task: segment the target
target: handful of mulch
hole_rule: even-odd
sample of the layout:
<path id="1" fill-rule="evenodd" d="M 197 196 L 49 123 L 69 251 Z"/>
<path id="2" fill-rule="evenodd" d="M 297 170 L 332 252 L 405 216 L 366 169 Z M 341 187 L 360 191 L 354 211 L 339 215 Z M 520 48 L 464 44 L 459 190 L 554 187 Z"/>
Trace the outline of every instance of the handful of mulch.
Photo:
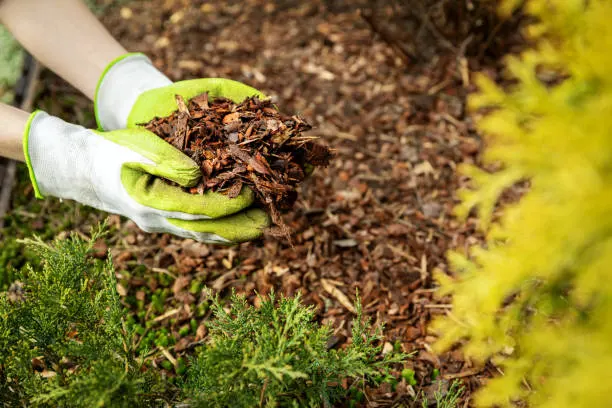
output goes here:
<path id="1" fill-rule="evenodd" d="M 297 116 L 288 116 L 279 112 L 269 100 L 260 100 L 256 97 L 247 98 L 240 105 L 222 97 L 209 102 L 208 94 L 204 93 L 191 99 L 187 105 L 181 96 L 176 96 L 178 110 L 167 117 L 153 119 L 143 126 L 185 153 L 201 166 L 203 177 L 200 184 L 187 190 L 194 194 L 200 194 L 209 189 L 226 194 L 231 198 L 238 196 L 243 186 L 249 186 L 254 192 L 258 201 L 266 207 L 273 221 L 281 230 L 281 235 L 288 235 L 288 229 L 283 222 L 279 210 L 291 210 L 297 198 L 297 186 L 305 179 L 309 166 L 327 166 L 333 155 L 329 148 L 316 142 L 317 137 L 305 136 L 302 133 L 312 127 Z"/>

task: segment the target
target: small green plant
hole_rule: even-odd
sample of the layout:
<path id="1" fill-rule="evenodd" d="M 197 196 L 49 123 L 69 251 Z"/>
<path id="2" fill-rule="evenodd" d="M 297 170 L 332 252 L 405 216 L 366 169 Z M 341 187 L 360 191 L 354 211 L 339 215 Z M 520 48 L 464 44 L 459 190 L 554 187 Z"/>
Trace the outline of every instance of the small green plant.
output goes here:
<path id="1" fill-rule="evenodd" d="M 459 400 L 464 392 L 465 388 L 458 380 L 454 380 L 451 384 L 446 392 L 441 392 L 441 385 L 438 386 L 438 390 L 434 392 L 435 406 L 437 408 L 457 408 Z M 421 404 L 422 408 L 429 408 L 430 404 L 427 397 L 422 397 Z"/>
<path id="2" fill-rule="evenodd" d="M 217 297 L 213 297 L 212 308 L 215 318 L 209 325 L 210 335 L 208 345 L 202 348 L 193 362 L 188 374 L 187 388 L 194 397 L 194 406 L 206 407 L 303 406 L 329 406 L 342 399 L 349 398 L 352 390 L 343 388 L 341 384 L 344 379 L 351 378 L 355 386 L 362 387 L 367 383 L 376 384 L 388 376 L 392 364 L 401 362 L 406 355 L 391 352 L 380 358 L 380 330 L 373 332 L 368 321 L 363 321 L 360 302 L 356 304 L 357 316 L 353 322 L 352 343 L 343 350 L 328 349 L 327 343 L 331 333 L 330 326 L 321 326 L 314 322 L 314 309 L 301 304 L 300 297 L 277 299 L 273 293 L 267 298 L 260 297 L 261 305 L 258 309 L 248 305 L 244 297 L 233 295 L 230 300 L 231 305 L 227 311 Z"/>

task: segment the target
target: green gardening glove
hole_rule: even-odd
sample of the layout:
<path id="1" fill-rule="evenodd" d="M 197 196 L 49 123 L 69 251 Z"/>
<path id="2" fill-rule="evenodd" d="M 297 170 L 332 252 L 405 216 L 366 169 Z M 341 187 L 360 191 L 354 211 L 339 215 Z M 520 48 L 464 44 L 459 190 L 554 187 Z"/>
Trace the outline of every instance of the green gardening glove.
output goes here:
<path id="1" fill-rule="evenodd" d="M 239 82 L 218 78 L 189 80 L 173 83 L 153 66 L 148 58 L 141 54 L 129 54 L 110 64 L 101 78 L 96 92 L 95 103 L 96 118 L 100 129 L 108 130 L 125 129 L 139 129 L 138 124 L 145 123 L 156 117 L 168 116 L 177 109 L 175 96 L 180 95 L 187 101 L 193 97 L 206 92 L 212 97 L 224 97 L 240 103 L 247 97 L 255 95 L 265 97 L 261 92 Z M 238 198 L 230 199 L 219 193 L 207 192 L 203 196 L 191 195 L 169 185 L 158 179 L 151 177 L 150 181 L 158 186 L 156 200 L 177 202 L 179 212 L 184 204 L 184 210 L 206 214 L 209 218 L 190 219 L 183 217 L 166 218 L 169 224 L 181 230 L 177 235 L 186 236 L 185 230 L 191 233 L 214 233 L 231 243 L 252 239 L 261 235 L 270 222 L 265 212 L 260 209 L 247 209 L 253 202 L 253 192 L 245 186 Z M 200 169 L 196 167 L 195 181 L 190 184 L 195 184 L 201 175 Z M 157 143 L 171 146 L 157 137 Z M 150 171 L 148 175 L 156 175 Z"/>
<path id="2" fill-rule="evenodd" d="M 170 180 L 182 186 L 193 186 L 201 177 L 199 166 L 184 154 L 149 131 L 142 129 L 124 129 L 106 132 L 95 131 L 72 124 L 38 110 L 31 115 L 24 133 L 24 150 L 26 154 L 26 161 L 37 198 L 47 195 L 74 200 L 107 212 L 123 215 L 131 219 L 142 229 L 148 232 L 166 232 L 204 242 L 229 244 L 258 238 L 269 221 L 267 215 L 258 209 L 244 210 L 253 203 L 253 192 L 245 189 L 238 197 L 231 199 L 226 196 L 209 192 L 202 195 L 194 195 L 184 192 L 180 187 L 171 185 L 162 179 Z"/>

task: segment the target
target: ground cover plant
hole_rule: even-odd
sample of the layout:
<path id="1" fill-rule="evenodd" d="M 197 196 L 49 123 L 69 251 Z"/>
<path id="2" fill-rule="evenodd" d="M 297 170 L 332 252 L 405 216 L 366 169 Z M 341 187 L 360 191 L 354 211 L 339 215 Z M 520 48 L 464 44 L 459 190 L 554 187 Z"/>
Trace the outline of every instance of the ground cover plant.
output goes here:
<path id="1" fill-rule="evenodd" d="M 478 79 L 481 91 L 472 98 L 473 108 L 486 108 L 490 111 L 480 119 L 479 126 L 487 136 L 488 145 L 484 157 L 488 166 L 496 165 L 496 172 L 468 166 L 462 171 L 473 180 L 473 189 L 463 191 L 459 213 L 464 216 L 476 205 L 483 229 L 488 229 L 487 247 L 474 246 L 467 255 L 455 253 L 450 257 L 458 280 L 443 279 L 445 291 L 453 294 L 453 318 L 439 321 L 437 327 L 442 336 L 438 346 L 442 348 L 462 339 L 465 353 L 480 362 L 491 357 L 505 374 L 493 380 L 476 396 L 477 406 L 511 406 L 521 400 L 537 407 L 589 407 L 605 405 L 612 397 L 608 372 L 612 359 L 611 286 L 608 274 L 612 265 L 612 188 L 610 122 L 612 115 L 612 83 L 608 69 L 612 62 L 609 50 L 612 45 L 612 3 L 605 1 L 547 1 L 531 0 L 525 6 L 537 22 L 528 28 L 536 46 L 520 55 L 507 58 L 506 65 L 513 82 L 505 88 L 483 76 Z M 500 194 L 509 186 L 528 179 L 530 186 L 521 199 L 493 215 Z"/>
<path id="2" fill-rule="evenodd" d="M 351 401 L 362 402 L 364 385 L 378 385 L 384 381 L 395 380 L 390 374 L 393 363 L 402 363 L 406 357 L 401 353 L 390 352 L 379 358 L 381 331 L 372 332 L 369 322 L 362 321 L 361 303 L 357 303 L 356 310 L 357 314 L 352 326 L 352 342 L 344 349 L 330 349 L 328 343 L 333 331 L 330 326 L 321 326 L 314 322 L 315 312 L 313 307 L 302 307 L 300 297 L 276 299 L 273 293 L 266 299 L 262 298 L 258 308 L 248 305 L 245 297 L 233 295 L 230 299 L 231 306 L 227 312 L 216 298 L 213 304 L 214 319 L 210 324 L 210 347 L 198 355 L 192 364 L 187 382 L 188 394 L 193 395 L 198 407 L 245 406 L 332 406 L 337 403 Z"/>
<path id="3" fill-rule="evenodd" d="M 428 408 L 432 403 L 437 408 L 452 408 L 457 407 L 460 400 L 461 396 L 464 391 L 464 387 L 460 385 L 460 381 L 454 380 L 450 385 L 447 391 L 443 392 L 440 390 L 433 392 L 433 398 L 429 399 L 425 395 L 421 400 L 421 408 Z"/>
<path id="4" fill-rule="evenodd" d="M 332 328 L 314 322 L 314 309 L 303 305 L 299 297 L 290 298 L 262 297 L 260 308 L 247 305 L 245 297 L 233 295 L 225 305 L 216 295 L 212 299 L 213 318 L 206 324 L 210 332 L 207 342 L 199 346 L 173 383 L 152 367 L 144 349 L 139 352 L 133 334 L 134 327 L 128 321 L 117 292 L 115 274 L 110 260 L 102 261 L 91 256 L 94 244 L 102 235 L 98 229 L 87 242 L 75 235 L 48 245 L 39 239 L 27 241 L 45 261 L 42 266 L 24 268 L 9 291 L 0 294 L 0 402 L 5 406 L 133 407 L 171 406 L 185 400 L 192 406 L 212 407 L 293 406 L 328 406 L 339 401 L 359 400 L 363 387 L 387 381 L 393 365 L 404 361 L 407 356 L 393 351 L 381 356 L 380 331 L 373 331 L 369 323 L 362 320 L 361 304 L 357 302 L 350 346 L 342 349 L 329 348 Z"/>

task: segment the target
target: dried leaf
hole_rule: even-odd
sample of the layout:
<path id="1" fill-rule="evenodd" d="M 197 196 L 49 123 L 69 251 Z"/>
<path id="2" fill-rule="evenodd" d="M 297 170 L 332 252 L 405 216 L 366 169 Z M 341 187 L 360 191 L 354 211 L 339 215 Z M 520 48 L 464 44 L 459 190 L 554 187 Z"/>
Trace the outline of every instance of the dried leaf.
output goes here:
<path id="1" fill-rule="evenodd" d="M 124 286 L 119 283 L 116 284 L 116 289 L 119 295 L 123 297 L 126 296 L 127 296 L 127 290 Z"/>
<path id="2" fill-rule="evenodd" d="M 249 163 L 249 165 L 254 168 L 253 169 L 259 173 L 264 174 L 270 174 L 269 166 L 267 162 L 263 156 L 259 153 L 257 153 L 255 157 L 250 158 Z"/>
<path id="3" fill-rule="evenodd" d="M 339 246 L 337 247 L 347 248 L 354 247 L 358 245 L 358 242 L 354 239 L 343 239 L 341 240 L 337 240 L 333 241 L 334 245 Z"/>
<path id="4" fill-rule="evenodd" d="M 46 370 L 42 370 L 44 371 L 40 372 L 40 376 L 44 378 L 52 378 L 58 375 L 57 374 L 55 371 Z"/>
<path id="5" fill-rule="evenodd" d="M 175 296 L 180 292 L 186 287 L 188 286 L 191 281 L 191 277 L 189 276 L 179 276 L 174 282 L 172 289 L 173 292 Z"/>
<path id="6" fill-rule="evenodd" d="M 238 112 L 234 112 L 225 116 L 222 121 L 223 124 L 228 124 L 235 121 L 238 121 L 240 117 L 240 115 Z"/>

